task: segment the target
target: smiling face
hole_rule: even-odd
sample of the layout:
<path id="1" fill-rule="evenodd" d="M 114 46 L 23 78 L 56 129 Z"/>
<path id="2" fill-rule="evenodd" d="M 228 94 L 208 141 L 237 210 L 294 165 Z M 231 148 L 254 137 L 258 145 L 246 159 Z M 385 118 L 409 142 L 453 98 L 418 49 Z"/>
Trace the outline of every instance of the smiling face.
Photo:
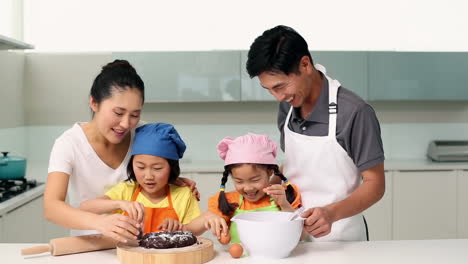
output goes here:
<path id="1" fill-rule="evenodd" d="M 109 142 L 113 144 L 120 144 L 132 129 L 136 127 L 140 119 L 141 110 L 143 105 L 142 96 L 140 91 L 134 88 L 126 88 L 128 89 L 122 90 L 114 89 L 111 97 L 104 100 L 98 104 L 91 97 L 90 104 L 92 109 L 95 114 L 93 119 L 101 136 L 105 138 Z"/>
<path id="2" fill-rule="evenodd" d="M 258 201 L 266 195 L 262 190 L 269 185 L 269 179 L 272 171 L 267 169 L 263 167 L 250 164 L 244 164 L 237 167 L 232 168 L 231 171 L 232 178 L 236 189 L 246 199 L 252 202 Z"/>
<path id="3" fill-rule="evenodd" d="M 281 72 L 271 71 L 267 71 L 262 73 L 258 76 L 261 86 L 268 90 L 275 98 L 278 102 L 285 101 L 295 107 L 301 107 L 310 99 L 311 95 L 312 80 L 311 76 L 312 72 L 312 66 L 308 57 L 304 55 L 299 64 L 299 72 L 297 73 L 293 72 L 288 75 Z"/>
<path id="4" fill-rule="evenodd" d="M 163 158 L 151 155 L 138 154 L 133 156 L 133 169 L 137 181 L 143 189 L 144 193 L 150 196 L 156 196 L 160 194 L 165 194 L 165 186 L 168 184 L 171 168 L 169 164 L 165 158 Z"/>

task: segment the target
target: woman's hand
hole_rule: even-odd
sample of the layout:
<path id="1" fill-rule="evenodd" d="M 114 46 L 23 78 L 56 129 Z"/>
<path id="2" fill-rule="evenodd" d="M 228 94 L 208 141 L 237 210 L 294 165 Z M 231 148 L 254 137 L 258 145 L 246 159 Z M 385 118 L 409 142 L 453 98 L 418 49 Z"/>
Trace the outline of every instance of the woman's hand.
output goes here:
<path id="1" fill-rule="evenodd" d="M 279 184 L 274 184 L 270 186 L 263 189 L 263 193 L 264 192 L 268 195 L 273 198 L 276 203 L 282 210 L 287 209 L 291 209 L 288 207 L 292 208 L 290 204 L 287 200 L 285 192 L 285 187 Z"/>
<path id="2" fill-rule="evenodd" d="M 129 216 L 133 219 L 142 224 L 144 222 L 145 216 L 145 209 L 144 205 L 138 202 L 134 201 L 128 201 L 122 200 L 120 201 L 119 202 L 119 206 L 121 210 L 128 213 Z"/>
<path id="3" fill-rule="evenodd" d="M 170 218 L 166 218 L 160 226 L 158 226 L 158 229 L 164 230 L 171 231 L 183 230 L 184 226 L 182 223 L 174 219 Z"/>
<path id="4" fill-rule="evenodd" d="M 120 214 L 112 214 L 110 215 L 99 215 L 95 222 L 95 229 L 102 233 L 104 235 L 114 239 L 117 241 L 125 243 L 129 240 L 136 240 L 139 233 L 140 223 L 128 216 Z"/>
<path id="5" fill-rule="evenodd" d="M 227 236 L 229 231 L 228 226 L 224 218 L 221 217 L 217 215 L 212 214 L 206 218 L 204 226 L 205 226 L 206 230 L 211 230 L 214 236 L 216 236 L 218 240 L 222 237 L 221 236 L 222 231 L 226 237 Z"/>
<path id="6" fill-rule="evenodd" d="M 174 183 L 175 185 L 180 186 L 188 186 L 191 190 L 193 194 L 196 198 L 199 202 L 200 200 L 200 193 L 199 193 L 197 188 L 196 187 L 196 182 L 187 178 L 182 177 L 178 177 Z"/>

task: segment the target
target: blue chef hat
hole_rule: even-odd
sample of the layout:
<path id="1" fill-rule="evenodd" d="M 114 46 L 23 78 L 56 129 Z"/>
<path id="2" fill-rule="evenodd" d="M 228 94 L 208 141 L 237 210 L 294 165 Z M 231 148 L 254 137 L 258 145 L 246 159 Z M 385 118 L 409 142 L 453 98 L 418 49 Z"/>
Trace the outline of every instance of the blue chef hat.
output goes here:
<path id="1" fill-rule="evenodd" d="M 132 155 L 142 154 L 151 155 L 173 160 L 178 160 L 183 157 L 183 155 L 186 149 L 186 145 L 177 132 L 173 125 L 165 123 L 151 123 L 137 128 L 132 150 Z"/>

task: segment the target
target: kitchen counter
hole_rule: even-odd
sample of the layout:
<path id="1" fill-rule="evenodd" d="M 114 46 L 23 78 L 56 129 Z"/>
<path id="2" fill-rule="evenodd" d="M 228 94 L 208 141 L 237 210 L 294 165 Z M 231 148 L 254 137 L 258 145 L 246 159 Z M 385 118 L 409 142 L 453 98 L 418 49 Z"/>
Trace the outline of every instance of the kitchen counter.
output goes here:
<path id="1" fill-rule="evenodd" d="M 289 258 L 276 260 L 245 257 L 238 259 L 232 259 L 224 246 L 216 246 L 216 257 L 208 263 L 215 264 L 220 263 L 224 264 L 231 263 L 321 263 L 333 264 L 338 263 L 363 264 L 374 264 L 397 263 L 401 264 L 428 263 L 440 263 L 463 264 L 468 263 L 468 239 L 449 239 L 445 240 L 413 240 L 391 241 L 353 242 L 322 242 L 300 243 Z M 37 244 L 0 244 L 0 253 L 2 257 L 2 263 L 14 264 L 19 263 L 37 264 L 42 263 L 56 263 L 79 264 L 83 263 L 120 264 L 116 256 L 116 250 L 109 250 L 54 257 L 46 253 L 40 255 L 24 257 L 20 255 L 20 250 Z"/>
<path id="2" fill-rule="evenodd" d="M 390 159 L 385 161 L 385 170 L 468 170 L 468 162 L 436 162 L 429 159 Z"/>
<path id="3" fill-rule="evenodd" d="M 45 189 L 45 184 L 41 184 L 27 191 L 15 196 L 12 198 L 7 200 L 0 203 L 0 217 L 5 214 L 14 209 L 21 206 L 26 203 L 39 197 L 42 195 Z"/>

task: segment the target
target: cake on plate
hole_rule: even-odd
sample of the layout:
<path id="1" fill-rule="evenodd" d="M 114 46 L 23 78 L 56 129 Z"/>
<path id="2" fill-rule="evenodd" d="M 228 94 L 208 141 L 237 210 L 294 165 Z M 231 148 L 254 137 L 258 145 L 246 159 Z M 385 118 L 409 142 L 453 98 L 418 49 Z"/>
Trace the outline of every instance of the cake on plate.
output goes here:
<path id="1" fill-rule="evenodd" d="M 139 246 L 146 248 L 164 249 L 171 248 L 178 248 L 190 246 L 196 243 L 197 239 L 191 231 L 161 231 L 159 232 L 153 232 L 144 234 L 139 242 Z"/>

